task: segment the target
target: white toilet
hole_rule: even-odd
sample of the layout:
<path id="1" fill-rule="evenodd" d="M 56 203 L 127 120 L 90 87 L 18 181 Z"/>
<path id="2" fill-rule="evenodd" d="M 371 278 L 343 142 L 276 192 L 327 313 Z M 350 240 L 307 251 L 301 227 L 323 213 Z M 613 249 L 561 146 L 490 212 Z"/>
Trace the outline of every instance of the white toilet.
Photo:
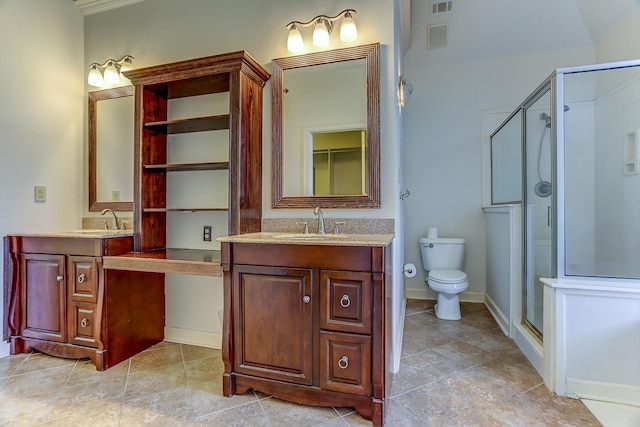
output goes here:
<path id="1" fill-rule="evenodd" d="M 461 238 L 433 238 L 425 237 L 419 239 L 424 269 L 428 271 L 428 275 L 425 281 L 430 289 L 438 293 L 437 303 L 434 308 L 435 313 L 438 318 L 448 320 L 457 320 L 461 319 L 459 300 L 459 294 L 465 291 L 469 286 L 466 274 L 461 270 L 464 259 L 465 240 Z"/>

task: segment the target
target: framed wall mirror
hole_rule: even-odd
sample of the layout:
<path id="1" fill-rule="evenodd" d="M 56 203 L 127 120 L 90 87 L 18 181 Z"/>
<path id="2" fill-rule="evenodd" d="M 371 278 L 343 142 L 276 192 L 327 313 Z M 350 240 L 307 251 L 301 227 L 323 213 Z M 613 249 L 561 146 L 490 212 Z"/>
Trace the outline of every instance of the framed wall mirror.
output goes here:
<path id="1" fill-rule="evenodd" d="M 272 208 L 310 208 L 318 206 L 328 208 L 380 208 L 380 44 L 365 45 L 272 60 Z"/>
<path id="2" fill-rule="evenodd" d="M 121 87 L 91 92 L 88 95 L 88 186 L 89 194 L 88 203 L 90 212 L 98 212 L 103 209 L 108 208 L 118 211 L 133 211 L 133 160 L 134 86 L 129 86 Z"/>

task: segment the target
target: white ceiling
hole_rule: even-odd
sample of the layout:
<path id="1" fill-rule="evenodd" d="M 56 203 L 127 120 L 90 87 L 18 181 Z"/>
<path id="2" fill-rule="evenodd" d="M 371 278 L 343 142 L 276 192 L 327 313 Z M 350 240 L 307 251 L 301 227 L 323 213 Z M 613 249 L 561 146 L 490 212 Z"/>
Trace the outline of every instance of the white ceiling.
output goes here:
<path id="1" fill-rule="evenodd" d="M 582 16 L 586 27 L 593 41 L 597 43 L 603 39 L 614 27 L 625 19 L 628 14 L 640 5 L 640 0 L 574 0 L 577 8 Z"/>
<path id="2" fill-rule="evenodd" d="M 74 0 L 75 4 L 81 11 L 84 15 L 88 15 L 101 12 L 135 3 L 139 2 L 144 0 Z"/>
<path id="3" fill-rule="evenodd" d="M 603 38 L 617 25 L 624 20 L 629 13 L 640 5 L 640 0 L 573 0 L 581 16 L 593 42 L 597 43 Z M 75 4 L 77 5 L 84 15 L 88 15 L 101 12 L 120 7 L 139 2 L 145 0 L 74 0 Z"/>

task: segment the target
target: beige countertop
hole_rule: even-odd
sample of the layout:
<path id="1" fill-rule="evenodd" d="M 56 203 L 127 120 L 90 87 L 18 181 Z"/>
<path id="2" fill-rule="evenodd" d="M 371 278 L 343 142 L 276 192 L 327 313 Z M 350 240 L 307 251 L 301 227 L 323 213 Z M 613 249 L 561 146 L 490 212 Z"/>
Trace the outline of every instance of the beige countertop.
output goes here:
<path id="1" fill-rule="evenodd" d="M 77 238 L 109 238 L 125 236 L 133 236 L 133 230 L 121 230 L 83 229 L 81 230 L 46 231 L 38 232 L 14 233 L 9 233 L 8 236 L 37 237 L 41 237 L 58 238 L 62 237 L 66 238 L 70 237 Z"/>
<path id="2" fill-rule="evenodd" d="M 341 234 L 337 235 L 333 234 L 320 234 L 312 233 L 308 234 L 298 233 L 276 232 L 260 232 L 258 233 L 252 233 L 220 237 L 216 240 L 220 242 L 243 243 L 281 244 L 314 245 L 365 246 L 387 246 L 395 236 L 392 234 Z"/>

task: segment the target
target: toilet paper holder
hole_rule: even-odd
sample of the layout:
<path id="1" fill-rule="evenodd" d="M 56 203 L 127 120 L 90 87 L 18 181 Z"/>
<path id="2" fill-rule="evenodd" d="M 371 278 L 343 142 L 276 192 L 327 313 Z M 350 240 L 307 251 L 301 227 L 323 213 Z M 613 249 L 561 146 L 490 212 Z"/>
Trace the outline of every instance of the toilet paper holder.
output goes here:
<path id="1" fill-rule="evenodd" d="M 414 277 L 416 274 L 416 268 L 414 264 L 412 263 L 407 263 L 403 265 L 403 267 L 402 272 L 405 277 Z"/>

